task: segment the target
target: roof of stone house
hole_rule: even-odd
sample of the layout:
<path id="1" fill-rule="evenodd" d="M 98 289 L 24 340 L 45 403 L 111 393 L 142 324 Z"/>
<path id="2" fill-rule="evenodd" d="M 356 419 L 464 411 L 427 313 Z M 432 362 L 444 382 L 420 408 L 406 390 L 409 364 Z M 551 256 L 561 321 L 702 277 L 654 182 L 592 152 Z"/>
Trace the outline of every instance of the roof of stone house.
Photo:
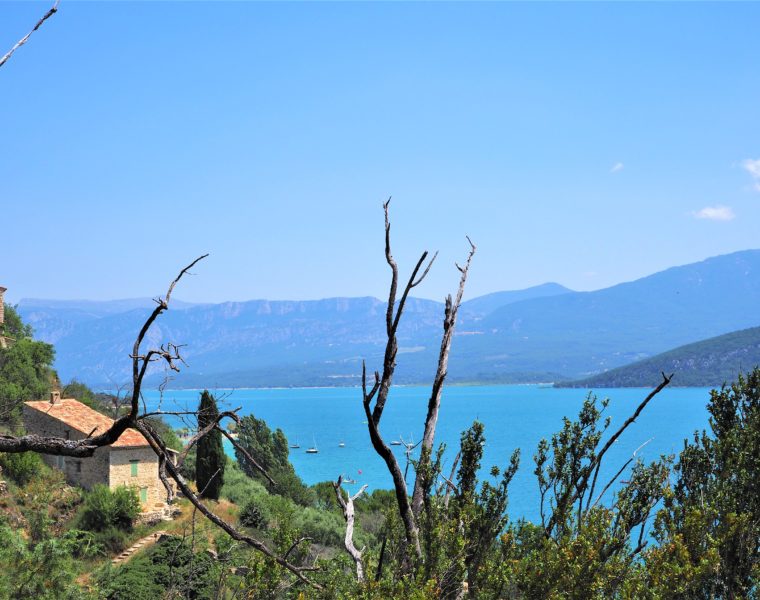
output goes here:
<path id="1" fill-rule="evenodd" d="M 27 406 L 58 420 L 66 424 L 85 435 L 92 434 L 100 434 L 106 431 L 114 423 L 112 419 L 94 410 L 74 399 L 61 399 L 53 403 L 45 400 L 39 401 L 30 401 L 24 402 Z M 117 447 L 124 447 L 147 446 L 148 442 L 141 433 L 133 429 L 126 429 L 119 438 L 112 446 Z"/>

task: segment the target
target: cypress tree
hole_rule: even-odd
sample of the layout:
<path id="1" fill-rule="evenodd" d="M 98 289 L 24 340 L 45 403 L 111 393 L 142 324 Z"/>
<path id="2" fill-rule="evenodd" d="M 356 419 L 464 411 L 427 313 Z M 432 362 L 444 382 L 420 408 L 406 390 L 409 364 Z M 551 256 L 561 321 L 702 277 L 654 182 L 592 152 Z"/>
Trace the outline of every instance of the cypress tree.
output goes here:
<path id="1" fill-rule="evenodd" d="M 198 441 L 197 446 L 196 471 L 196 483 L 199 494 L 204 498 L 218 500 L 223 482 L 224 469 L 226 461 L 222 441 L 222 435 L 219 430 L 214 429 Z M 219 413 L 215 398 L 205 389 L 201 395 L 198 413 L 198 425 L 199 431 L 217 419 Z"/>

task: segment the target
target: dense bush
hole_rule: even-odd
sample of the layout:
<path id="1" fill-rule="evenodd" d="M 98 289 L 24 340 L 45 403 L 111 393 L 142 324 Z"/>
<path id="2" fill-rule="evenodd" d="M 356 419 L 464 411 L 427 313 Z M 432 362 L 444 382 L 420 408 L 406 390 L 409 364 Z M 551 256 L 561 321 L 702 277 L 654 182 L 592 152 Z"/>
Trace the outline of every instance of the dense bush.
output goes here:
<path id="1" fill-rule="evenodd" d="M 208 554 L 200 549 L 193 550 L 190 541 L 174 537 L 162 539 L 153 546 L 118 568 L 107 568 L 100 574 L 101 595 L 109 600 L 154 600 L 158 598 L 208 599 L 219 597 L 215 593 L 219 572 L 219 567 Z"/>
<path id="2" fill-rule="evenodd" d="M 27 541 L 20 532 L 8 526 L 0 515 L 0 592 L 0 600 L 76 600 L 89 596 L 76 585 L 76 565 L 73 558 L 76 541 L 66 535 L 59 539 L 47 536 L 38 541 Z"/>
<path id="3" fill-rule="evenodd" d="M 132 528 L 133 522 L 140 512 L 141 507 L 138 496 L 134 489 L 121 486 L 112 491 L 106 485 L 98 484 L 89 492 L 85 494 L 84 503 L 79 515 L 79 525 L 82 529 L 99 532 L 103 532 L 112 528 L 128 531 Z"/>
<path id="4" fill-rule="evenodd" d="M 44 464 L 39 454 L 32 452 L 25 452 L 21 453 L 0 453 L 0 467 L 4 476 L 11 479 L 15 483 L 22 486 L 30 482 L 33 478 L 41 473 L 44 468 Z"/>
<path id="5" fill-rule="evenodd" d="M 242 525 L 258 529 L 263 529 L 267 526 L 268 518 L 260 502 L 252 499 L 248 501 L 240 511 L 239 520 Z"/>

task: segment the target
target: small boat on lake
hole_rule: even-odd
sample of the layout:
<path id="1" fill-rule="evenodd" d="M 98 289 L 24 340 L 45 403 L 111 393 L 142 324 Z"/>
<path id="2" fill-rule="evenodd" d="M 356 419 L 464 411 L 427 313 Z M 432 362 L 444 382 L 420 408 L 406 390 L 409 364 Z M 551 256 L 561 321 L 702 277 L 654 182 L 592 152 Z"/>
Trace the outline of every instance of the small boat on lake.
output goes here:
<path id="1" fill-rule="evenodd" d="M 390 442 L 391 447 L 392 446 L 401 446 L 402 444 L 402 442 L 398 440 L 394 440 Z"/>
<path id="2" fill-rule="evenodd" d="M 295 443 L 290 444 L 290 446 L 288 446 L 292 449 L 299 449 L 300 447 L 300 445 L 297 439 L 296 439 Z"/>
<path id="3" fill-rule="evenodd" d="M 308 448 L 305 452 L 311 454 L 315 454 L 319 452 L 315 439 L 313 441 L 313 446 Z"/>
<path id="4" fill-rule="evenodd" d="M 342 448 L 345 447 L 345 443 L 344 441 L 340 441 L 338 445 L 338 447 Z"/>

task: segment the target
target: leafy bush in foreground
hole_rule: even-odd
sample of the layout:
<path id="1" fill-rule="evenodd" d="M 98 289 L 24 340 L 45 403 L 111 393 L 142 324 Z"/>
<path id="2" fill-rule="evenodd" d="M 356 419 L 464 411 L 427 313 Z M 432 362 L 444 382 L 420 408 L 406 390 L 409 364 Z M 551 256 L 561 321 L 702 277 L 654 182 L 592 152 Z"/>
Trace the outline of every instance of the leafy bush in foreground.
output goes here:
<path id="1" fill-rule="evenodd" d="M 133 524 L 141 509 L 139 499 L 134 489 L 120 486 L 111 491 L 108 487 L 102 484 L 97 484 L 85 495 L 84 503 L 79 516 L 79 524 L 81 528 L 90 531 L 101 532 L 111 528 L 127 531 L 131 530 Z"/>

